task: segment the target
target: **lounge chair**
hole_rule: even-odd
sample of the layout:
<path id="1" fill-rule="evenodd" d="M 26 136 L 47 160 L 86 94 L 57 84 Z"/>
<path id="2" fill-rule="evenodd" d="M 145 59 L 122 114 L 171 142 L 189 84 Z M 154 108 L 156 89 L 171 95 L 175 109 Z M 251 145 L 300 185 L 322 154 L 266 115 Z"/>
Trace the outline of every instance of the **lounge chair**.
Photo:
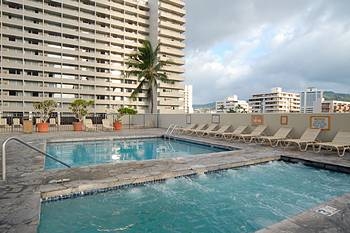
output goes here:
<path id="1" fill-rule="evenodd" d="M 50 118 L 49 121 L 49 125 L 50 127 L 54 127 L 57 126 L 56 119 L 57 118 Z"/>
<path id="2" fill-rule="evenodd" d="M 84 122 L 85 130 L 88 131 L 95 131 L 96 129 L 96 128 L 93 124 L 91 119 L 85 119 Z"/>
<path id="3" fill-rule="evenodd" d="M 19 118 L 13 118 L 12 123 L 13 123 L 13 127 L 15 128 L 20 127 L 18 128 L 22 127 L 22 123 L 21 125 L 20 120 Z"/>
<path id="4" fill-rule="evenodd" d="M 274 147 L 278 146 L 279 140 L 281 140 L 286 139 L 292 130 L 292 128 L 282 127 L 272 136 L 264 136 L 254 137 L 254 139 L 258 141 L 259 143 L 263 144 L 268 142 L 272 147 Z"/>
<path id="5" fill-rule="evenodd" d="M 0 128 L 10 128 L 10 125 L 7 124 L 7 118 L 1 118 L 0 121 Z"/>
<path id="6" fill-rule="evenodd" d="M 246 125 L 244 126 L 240 126 L 236 128 L 233 132 L 229 132 L 223 133 L 221 135 L 217 135 L 220 136 L 227 140 L 233 140 L 241 134 L 246 130 L 247 126 Z"/>
<path id="7" fill-rule="evenodd" d="M 343 131 L 339 131 L 336 135 L 331 142 L 320 142 L 314 143 L 313 148 L 314 151 L 318 153 L 320 152 L 322 148 L 328 149 L 333 150 L 331 149 L 336 149 L 338 154 L 338 156 L 343 157 L 346 151 L 346 150 L 350 150 L 350 132 Z"/>
<path id="8" fill-rule="evenodd" d="M 182 134 L 184 131 L 196 128 L 197 126 L 197 124 L 191 124 L 189 125 L 188 125 L 184 127 L 175 128 L 175 132 L 178 134 Z"/>
<path id="9" fill-rule="evenodd" d="M 195 134 L 198 136 L 204 136 L 210 132 L 212 132 L 216 130 L 219 126 L 218 124 L 212 124 L 208 126 L 209 127 L 203 130 L 195 130 Z"/>
<path id="10" fill-rule="evenodd" d="M 309 145 L 313 145 L 315 143 L 318 136 L 321 131 L 320 129 L 312 129 L 308 128 L 299 139 L 290 139 L 278 140 L 278 143 L 285 143 L 285 148 L 289 147 L 291 144 L 295 144 L 298 145 L 300 151 L 306 151 Z M 302 148 L 303 145 L 305 145 L 305 148 Z"/>
<path id="11" fill-rule="evenodd" d="M 189 135 L 193 134 L 193 132 L 194 134 L 196 130 L 203 130 L 207 128 L 208 126 L 208 124 L 203 124 L 199 125 L 195 128 L 193 129 L 189 129 L 182 132 L 185 133 Z"/>
<path id="12" fill-rule="evenodd" d="M 238 135 L 238 140 L 243 140 L 243 142 L 248 143 L 248 142 L 252 142 L 254 139 L 255 138 L 262 135 L 265 130 L 266 130 L 267 126 L 265 125 L 259 125 L 250 133 L 246 134 L 242 134 Z"/>
<path id="13" fill-rule="evenodd" d="M 102 119 L 102 130 L 107 131 L 113 131 L 114 129 L 114 128 L 110 120 L 106 119 Z"/>
<path id="14" fill-rule="evenodd" d="M 225 125 L 221 126 L 218 130 L 209 132 L 208 135 L 209 136 L 218 137 L 222 136 L 222 134 L 228 131 L 232 126 L 230 125 Z"/>

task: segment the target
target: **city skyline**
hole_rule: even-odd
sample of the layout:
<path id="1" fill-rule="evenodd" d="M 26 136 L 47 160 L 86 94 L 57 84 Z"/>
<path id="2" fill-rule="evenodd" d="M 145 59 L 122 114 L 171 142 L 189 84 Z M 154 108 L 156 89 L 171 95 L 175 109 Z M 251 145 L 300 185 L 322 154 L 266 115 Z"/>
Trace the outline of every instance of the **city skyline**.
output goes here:
<path id="1" fill-rule="evenodd" d="M 243 99 L 248 99 L 250 94 L 270 89 L 279 85 L 288 91 L 301 91 L 308 87 L 315 87 L 325 90 L 331 90 L 341 93 L 347 93 L 350 80 L 350 68 L 347 64 L 350 56 L 346 51 L 350 51 L 350 17 L 345 9 L 350 9 L 350 1 L 278 1 L 272 0 L 267 2 L 253 1 L 219 1 L 186 1 L 187 18 L 186 33 L 186 84 L 193 84 L 193 102 L 197 104 L 212 102 L 236 94 Z M 213 14 L 213 8 L 217 13 Z M 202 90 L 212 90 L 207 92 Z"/>

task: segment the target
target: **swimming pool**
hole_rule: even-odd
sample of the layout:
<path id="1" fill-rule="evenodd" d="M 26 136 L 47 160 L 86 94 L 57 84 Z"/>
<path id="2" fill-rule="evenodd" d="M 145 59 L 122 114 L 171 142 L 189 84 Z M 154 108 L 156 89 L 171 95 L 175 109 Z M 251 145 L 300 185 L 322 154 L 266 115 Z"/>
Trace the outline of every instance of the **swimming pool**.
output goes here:
<path id="1" fill-rule="evenodd" d="M 220 147 L 216 147 L 179 140 L 172 140 L 161 138 L 147 138 L 143 139 L 138 139 L 93 141 L 66 142 L 52 143 L 48 143 L 45 150 L 51 155 L 60 160 L 74 167 L 75 167 L 106 163 L 118 162 L 130 160 L 145 160 L 169 158 L 179 157 L 226 151 L 230 149 Z M 45 161 L 45 169 L 63 168 L 64 166 L 48 158 Z"/>
<path id="2" fill-rule="evenodd" d="M 80 232 L 88 233 L 97 232 L 219 232 L 253 232 L 289 217 L 330 199 L 350 191 L 349 175 L 305 166 L 301 164 L 291 164 L 283 162 L 271 162 L 267 164 L 258 165 L 203 175 L 197 177 L 172 179 L 164 183 L 152 184 L 131 188 L 121 189 L 114 191 L 59 201 L 42 203 L 41 218 L 38 233 Z"/>

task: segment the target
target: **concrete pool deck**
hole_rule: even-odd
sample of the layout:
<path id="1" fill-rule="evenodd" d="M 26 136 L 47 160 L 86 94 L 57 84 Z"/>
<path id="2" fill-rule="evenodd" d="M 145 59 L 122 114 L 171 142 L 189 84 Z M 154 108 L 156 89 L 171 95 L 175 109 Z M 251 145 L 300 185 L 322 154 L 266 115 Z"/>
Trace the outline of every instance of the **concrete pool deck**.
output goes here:
<path id="1" fill-rule="evenodd" d="M 62 170 L 43 171 L 44 160 L 43 156 L 16 142 L 9 142 L 6 150 L 7 154 L 7 182 L 1 182 L 0 191 L 0 232 L 36 232 L 40 214 L 40 200 L 59 196 L 63 197 L 72 193 L 89 192 L 98 189 L 106 189 L 126 185 L 162 180 L 179 176 L 192 175 L 218 170 L 262 163 L 281 159 L 293 162 L 302 161 L 307 164 L 350 173 L 350 158 L 349 154 L 340 159 L 335 153 L 316 154 L 311 152 L 301 152 L 290 149 L 286 150 L 253 144 L 236 143 L 232 144 L 221 140 L 184 136 L 187 139 L 200 141 L 211 144 L 239 147 L 241 150 L 232 151 L 213 154 L 182 158 L 117 163 Z M 350 193 L 330 201 L 327 205 L 335 207 L 340 211 L 330 217 L 317 213 L 312 209 L 261 230 L 258 232 L 345 232 L 350 226 L 349 220 L 350 208 Z M 125 136 L 160 136 L 165 131 L 162 129 L 135 129 L 116 132 L 73 132 L 69 131 L 44 134 L 23 134 L 19 133 L 5 134 L 0 135 L 1 142 L 11 136 L 16 136 L 36 147 L 44 149 L 47 140 L 67 140 L 77 138 L 105 138 Z M 52 182 L 66 180 L 62 183 L 54 183 Z"/>

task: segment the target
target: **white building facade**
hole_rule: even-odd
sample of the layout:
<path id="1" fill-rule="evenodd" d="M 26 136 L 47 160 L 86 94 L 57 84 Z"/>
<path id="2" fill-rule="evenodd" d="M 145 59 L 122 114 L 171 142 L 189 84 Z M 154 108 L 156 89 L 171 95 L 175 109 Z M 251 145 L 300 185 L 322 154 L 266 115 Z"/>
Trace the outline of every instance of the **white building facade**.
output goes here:
<path id="1" fill-rule="evenodd" d="M 321 112 L 330 113 L 350 113 L 350 102 L 344 101 L 330 100 L 326 100 L 321 102 Z"/>
<path id="2" fill-rule="evenodd" d="M 0 0 L 1 23 L 0 32 L 1 43 L 0 64 L 1 79 L 0 88 L 1 93 L 0 112 L 24 113 L 33 111 L 33 102 L 39 102 L 48 99 L 54 99 L 58 104 L 57 112 L 69 112 L 69 103 L 78 98 L 94 100 L 95 104 L 93 111 L 97 113 L 104 113 L 108 109 L 116 109 L 123 106 L 129 106 L 137 109 L 140 113 L 148 111 L 147 90 L 143 90 L 136 100 L 129 97 L 138 84 L 137 77 L 126 78 L 122 75 L 127 68 L 126 62 L 130 54 L 135 53 L 145 40 L 150 40 L 153 46 L 160 44 L 160 60 L 170 62 L 163 70 L 169 76 L 169 82 L 161 82 L 157 91 L 157 111 L 161 113 L 177 113 L 184 112 L 184 76 L 185 4 L 183 0 L 111 0 L 107 1 L 75 0 L 64 1 L 42 0 L 8 1 Z"/>
<path id="3" fill-rule="evenodd" d="M 281 87 L 271 88 L 271 92 L 254 94 L 252 96 L 249 100 L 249 104 L 253 113 L 279 113 L 284 112 L 289 113 L 295 113 L 300 112 L 300 95 L 297 93 L 283 92 Z"/>
<path id="4" fill-rule="evenodd" d="M 229 113 L 227 112 L 236 113 L 246 113 L 250 112 L 250 107 L 247 101 L 242 100 L 238 100 L 238 96 L 237 95 L 233 95 L 233 96 L 228 97 L 223 101 L 217 101 L 216 104 L 216 112 L 219 113 Z"/>
<path id="5" fill-rule="evenodd" d="M 184 97 L 185 105 L 184 103 L 185 113 L 189 113 L 190 114 L 194 112 L 193 107 L 193 89 L 192 85 L 185 85 L 184 92 Z"/>
<path id="6" fill-rule="evenodd" d="M 323 91 L 318 89 L 314 87 L 309 87 L 311 88 L 308 88 L 304 91 L 300 93 L 300 112 L 303 113 L 320 113 L 322 108 L 321 106 L 324 99 L 323 96 Z"/>

